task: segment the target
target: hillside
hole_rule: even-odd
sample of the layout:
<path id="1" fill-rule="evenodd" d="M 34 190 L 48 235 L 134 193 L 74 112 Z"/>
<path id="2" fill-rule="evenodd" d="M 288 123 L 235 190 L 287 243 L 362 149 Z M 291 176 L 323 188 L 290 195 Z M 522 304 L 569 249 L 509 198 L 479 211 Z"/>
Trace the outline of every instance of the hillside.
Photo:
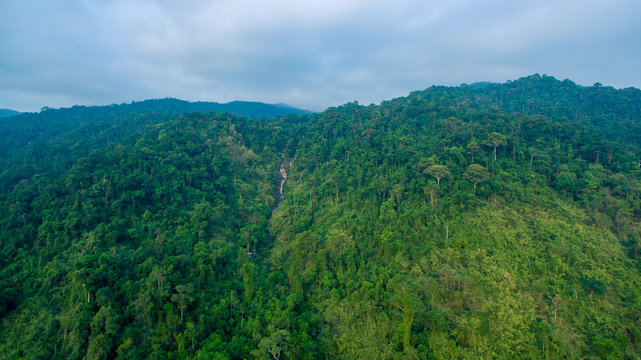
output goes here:
<path id="1" fill-rule="evenodd" d="M 9 117 L 14 116 L 20 114 L 18 111 L 16 111 L 8 109 L 0 109 L 0 118 Z"/>
<path id="2" fill-rule="evenodd" d="M 561 81 L 549 76 L 535 74 L 503 84 L 479 83 L 483 86 L 473 85 L 452 88 L 440 87 L 433 87 L 422 92 L 416 92 L 411 95 L 432 102 L 438 101 L 442 105 L 478 108 L 489 108 L 508 113 L 518 113 L 530 115 L 542 115 L 552 122 L 580 124 L 595 132 L 599 132 L 606 140 L 620 142 L 632 143 L 639 146 L 638 134 L 641 133 L 641 125 L 638 105 L 641 101 L 641 90 L 636 88 L 616 89 L 597 83 L 590 87 L 580 86 L 568 79 Z"/>
<path id="3" fill-rule="evenodd" d="M 281 104 L 275 105 L 253 102 L 236 101 L 223 104 L 212 102 L 191 102 L 168 98 L 169 99 L 149 100 L 127 104 L 104 106 L 77 106 L 59 109 L 46 109 L 38 113 L 24 113 L 0 121 L 0 154 L 5 154 L 0 161 L 0 189 L 9 189 L 18 181 L 45 171 L 66 171 L 79 158 L 88 155 L 92 150 L 137 140 L 134 135 L 148 126 L 168 121 L 177 117 L 181 114 L 195 112 L 206 113 L 212 111 L 253 118 L 271 118 L 283 116 L 309 114 L 310 112 L 286 106 Z"/>
<path id="4" fill-rule="evenodd" d="M 17 135 L 3 135 L 0 203 L 0 319 L 0 349 L 8 358 L 309 359 L 417 359 L 522 358 L 545 359 L 637 359 L 641 357 L 641 127 L 640 90 L 582 86 L 535 75 L 504 84 L 431 88 L 373 106 L 351 103 L 311 115 L 256 119 L 190 109 L 184 114 L 162 109 L 121 113 L 102 108 L 51 110 L 31 115 L 29 124 L 6 127 Z M 278 186 L 286 173 L 281 203 Z"/>

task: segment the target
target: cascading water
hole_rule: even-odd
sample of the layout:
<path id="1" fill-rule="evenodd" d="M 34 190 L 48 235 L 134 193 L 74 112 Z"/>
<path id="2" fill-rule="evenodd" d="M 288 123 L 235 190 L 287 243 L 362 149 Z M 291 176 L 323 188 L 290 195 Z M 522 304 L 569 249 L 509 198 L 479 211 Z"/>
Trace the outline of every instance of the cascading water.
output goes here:
<path id="1" fill-rule="evenodd" d="M 285 183 L 287 179 L 287 169 L 285 165 L 285 161 L 281 163 L 279 171 L 281 176 L 281 180 L 279 185 L 279 189 L 278 198 L 271 212 L 275 212 L 281 203 L 284 198 L 284 194 L 283 189 Z"/>
<path id="2" fill-rule="evenodd" d="M 280 170 L 280 171 L 282 178 L 281 183 L 280 181 L 279 194 L 282 201 L 283 195 L 283 187 L 285 182 L 287 178 L 287 171 L 284 166 L 285 165 L 281 165 Z"/>

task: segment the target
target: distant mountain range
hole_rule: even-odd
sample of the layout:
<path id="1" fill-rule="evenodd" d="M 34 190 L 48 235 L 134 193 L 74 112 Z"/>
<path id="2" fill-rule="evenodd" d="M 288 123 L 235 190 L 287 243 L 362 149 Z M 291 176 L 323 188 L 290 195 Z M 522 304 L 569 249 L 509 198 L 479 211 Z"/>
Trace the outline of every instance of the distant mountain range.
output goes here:
<path id="1" fill-rule="evenodd" d="M 20 114 L 20 112 L 8 109 L 0 109 L 0 118 L 13 116 L 16 115 Z"/>
<path id="2" fill-rule="evenodd" d="M 277 104 L 269 104 L 260 102 L 246 101 L 234 101 L 226 103 L 208 102 L 193 102 L 172 98 L 166 98 L 162 99 L 152 99 L 141 101 L 134 101 L 131 103 L 115 104 L 104 106 L 87 106 L 77 105 L 72 107 L 72 109 L 84 108 L 87 109 L 110 108 L 117 108 L 118 111 L 133 112 L 172 112 L 176 113 L 203 112 L 213 111 L 220 113 L 229 113 L 234 115 L 255 118 L 274 118 L 279 116 L 294 115 L 302 115 L 313 114 L 314 112 L 289 106 L 281 103 Z M 10 117 L 21 114 L 21 112 L 8 109 L 0 109 L 0 118 Z M 41 111 L 55 110 L 55 109 L 47 107 L 43 107 Z"/>
<path id="3" fill-rule="evenodd" d="M 76 105 L 70 109 L 97 109 L 104 108 L 105 110 L 111 108 L 119 112 L 133 112 L 138 113 L 161 112 L 185 113 L 194 112 L 205 112 L 212 111 L 220 113 L 229 113 L 234 115 L 255 118 L 272 118 L 280 116 L 313 114 L 312 111 L 300 109 L 283 104 L 269 104 L 260 102 L 242 101 L 234 101 L 226 103 L 208 102 L 193 102 L 172 98 L 166 98 L 162 99 L 152 99 L 141 101 L 134 101 L 130 103 L 116 104 L 104 106 L 88 106 Z M 41 111 L 53 110 L 45 106 Z M 17 113 L 6 115 L 9 116 L 16 115 Z"/>
<path id="4" fill-rule="evenodd" d="M 163 99 L 156 99 L 146 100 L 129 104 L 113 105 L 111 106 L 124 107 L 136 112 L 149 112 L 153 111 L 162 112 L 175 112 L 179 113 L 196 112 L 203 112 L 214 111 L 219 113 L 226 112 L 234 115 L 255 118 L 271 118 L 279 116 L 312 114 L 314 112 L 296 108 L 283 104 L 268 104 L 260 102 L 242 101 L 234 101 L 226 103 L 208 102 L 191 102 L 173 98 L 167 98 Z"/>

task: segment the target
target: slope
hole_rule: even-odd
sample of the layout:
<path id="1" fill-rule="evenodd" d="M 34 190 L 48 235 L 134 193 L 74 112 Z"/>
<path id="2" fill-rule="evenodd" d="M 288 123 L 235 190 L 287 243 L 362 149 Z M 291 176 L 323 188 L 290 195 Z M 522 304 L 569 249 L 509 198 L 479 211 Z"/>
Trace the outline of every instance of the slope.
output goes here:
<path id="1" fill-rule="evenodd" d="M 8 109 L 0 109 L 0 118 L 9 117 L 14 116 L 20 114 L 20 112 Z"/>
<path id="2" fill-rule="evenodd" d="M 251 290 L 258 274 L 267 274 L 262 261 L 270 236 L 265 230 L 276 192 L 277 168 L 281 158 L 274 149 L 282 148 L 283 139 L 276 134 L 274 123 L 249 122 L 225 114 L 189 114 L 151 126 L 132 135 L 136 140 L 111 147 L 92 149 L 91 153 L 74 161 L 73 166 L 58 174 L 40 173 L 20 181 L 6 194 L 0 195 L 1 260 L 0 316 L 3 318 L 0 347 L 8 358 L 165 358 L 193 352 L 196 342 L 199 348 L 213 342 L 234 343 L 231 348 L 220 353 L 236 358 L 247 357 L 253 347 L 251 330 L 246 335 L 240 324 L 268 305 L 247 306 L 250 297 L 253 302 L 279 297 L 278 288 L 261 287 L 263 293 Z M 267 275 L 260 275 L 261 283 L 266 283 Z"/>
<path id="3" fill-rule="evenodd" d="M 641 134 L 641 90 L 635 88 L 617 89 L 597 83 L 590 87 L 580 86 L 567 79 L 560 81 L 551 76 L 535 74 L 502 84 L 487 83 L 483 86 L 433 87 L 420 92 L 412 93 L 411 97 L 450 106 L 477 108 L 493 108 L 503 112 L 533 115 L 541 115 L 552 122 L 580 124 L 601 135 L 604 140 L 639 145 L 639 134 Z"/>
<path id="4" fill-rule="evenodd" d="M 222 104 L 211 102 L 191 102 L 175 99 L 161 99 L 106 106 L 75 106 L 71 108 L 55 109 L 46 109 L 38 113 L 24 113 L 0 121 L 0 167 L 0 173 L 4 173 L 0 182 L 0 189 L 8 189 L 21 180 L 42 172 L 66 169 L 71 166 L 70 162 L 87 155 L 93 149 L 105 148 L 120 143 L 128 143 L 137 140 L 130 135 L 142 130 L 147 126 L 169 121 L 184 113 L 213 111 L 257 118 L 273 118 L 279 116 L 306 114 L 310 112 L 282 105 L 274 105 L 255 102 L 233 102 Z"/>
<path id="5" fill-rule="evenodd" d="M 564 118 L 550 112 L 564 81 L 536 90 L 536 76 L 529 85 L 522 83 L 510 102 L 539 104 L 537 112 L 529 113 L 519 106 L 501 108 L 482 91 L 508 92 L 513 83 L 486 86 L 478 89 L 435 87 L 374 106 L 344 105 L 312 116 L 249 120 L 225 114 L 177 114 L 170 111 L 92 114 L 90 108 L 46 111 L 33 119 L 47 124 L 44 134 L 27 127 L 16 142 L 3 143 L 8 155 L 0 179 L 5 186 L 0 194 L 0 350 L 10 358 L 282 358 L 386 358 L 566 358 L 570 359 L 639 358 L 641 338 L 641 254 L 641 149 L 634 139 L 639 103 L 624 90 L 607 90 L 617 107 L 630 109 L 625 141 L 613 142 L 616 121 L 590 102 L 558 100 L 583 116 Z M 275 208 L 281 165 L 288 173 L 282 202 Z M 40 156 L 24 156 L 24 149 L 40 149 L 33 144 L 50 145 Z M 594 88 L 576 88 L 579 100 Z"/>
<path id="6" fill-rule="evenodd" d="M 623 358 L 638 358 L 640 334 L 639 261 L 641 178 L 638 147 L 606 143 L 599 135 L 575 123 L 519 114 L 508 114 L 473 106 L 447 105 L 467 101 L 463 96 L 433 102 L 434 92 L 455 93 L 458 89 L 431 89 L 370 108 L 349 104 L 311 118 L 292 160 L 287 197 L 270 223 L 277 237 L 270 260 L 273 268 L 286 272 L 302 306 L 324 318 L 321 341 L 325 352 L 343 358 Z"/>

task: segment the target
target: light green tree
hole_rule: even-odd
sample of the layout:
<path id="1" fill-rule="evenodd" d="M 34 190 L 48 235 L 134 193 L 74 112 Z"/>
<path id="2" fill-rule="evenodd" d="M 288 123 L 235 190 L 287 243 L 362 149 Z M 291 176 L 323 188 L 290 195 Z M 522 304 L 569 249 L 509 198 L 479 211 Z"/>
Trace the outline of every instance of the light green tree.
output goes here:
<path id="1" fill-rule="evenodd" d="M 462 176 L 474 184 L 474 189 L 476 189 L 478 183 L 483 181 L 490 177 L 490 175 L 486 168 L 481 165 L 477 164 L 472 164 L 467 167 L 466 171 Z"/>
<path id="2" fill-rule="evenodd" d="M 186 285 L 176 285 L 175 289 L 177 293 L 174 293 L 171 297 L 171 301 L 175 303 L 179 307 L 180 313 L 181 323 L 183 320 L 183 315 L 184 311 L 189 305 L 193 301 L 193 297 L 191 295 L 195 289 L 191 283 Z"/>
<path id="3" fill-rule="evenodd" d="M 427 167 L 423 172 L 433 177 L 437 180 L 437 184 L 440 188 L 440 181 L 442 178 L 446 178 L 451 176 L 450 170 L 444 165 L 437 164 Z"/>
<path id="4" fill-rule="evenodd" d="M 504 135 L 498 132 L 493 132 L 488 135 L 488 136 L 484 143 L 485 144 L 493 148 L 493 153 L 494 155 L 493 160 L 495 161 L 497 157 L 497 149 L 499 146 L 503 146 L 507 145 L 506 139 Z"/>
<path id="5" fill-rule="evenodd" d="M 480 147 L 476 140 L 473 139 L 468 143 L 467 148 L 468 152 L 471 156 L 471 161 L 474 162 L 474 155 L 480 151 Z"/>

